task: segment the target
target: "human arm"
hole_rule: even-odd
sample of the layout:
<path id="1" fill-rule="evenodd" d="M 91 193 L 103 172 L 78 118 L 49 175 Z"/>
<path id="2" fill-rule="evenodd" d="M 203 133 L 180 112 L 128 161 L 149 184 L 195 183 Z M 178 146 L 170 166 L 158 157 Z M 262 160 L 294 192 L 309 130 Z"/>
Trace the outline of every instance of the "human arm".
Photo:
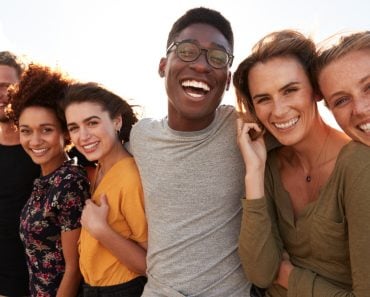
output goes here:
<path id="1" fill-rule="evenodd" d="M 58 289 L 56 297 L 66 297 L 77 296 L 77 292 L 82 278 L 79 268 L 79 260 L 77 244 L 79 238 L 80 232 L 80 228 L 69 231 L 65 231 L 61 233 L 61 240 L 64 260 L 65 262 L 65 269 L 64 274 Z"/>
<path id="2" fill-rule="evenodd" d="M 288 296 L 300 296 L 304 297 L 319 296 L 360 297 L 369 296 L 370 288 L 370 275 L 368 246 L 370 246 L 370 228 L 368 223 L 370 219 L 370 205 L 369 200 L 370 186 L 369 182 L 370 174 L 370 157 L 368 153 L 365 157 L 356 152 L 360 160 L 356 161 L 357 156 L 349 160 L 341 167 L 337 166 L 340 172 L 338 179 L 341 181 L 335 189 L 331 189 L 332 194 L 337 197 L 337 204 L 334 208 L 339 209 L 339 213 L 343 213 L 343 217 L 334 216 L 324 217 L 327 212 L 319 214 L 324 218 L 315 225 L 315 232 L 320 235 L 316 240 L 320 245 L 321 249 L 317 252 L 325 252 L 323 247 L 328 247 L 331 258 L 334 254 L 337 259 L 341 259 L 337 254 L 339 249 L 342 255 L 347 254 L 341 261 L 343 265 L 348 265 L 348 272 L 352 273 L 347 278 L 347 287 L 334 282 L 333 279 L 342 277 L 343 273 L 338 272 L 332 268 L 332 273 L 339 273 L 334 277 L 324 277 L 316 272 L 298 267 L 294 267 L 289 276 L 288 289 Z M 325 241 L 326 237 L 330 237 L 330 241 Z M 330 259 L 325 258 L 328 263 Z M 333 221 L 333 217 L 338 219 Z M 328 230 L 326 226 L 330 227 Z"/>
<path id="3" fill-rule="evenodd" d="M 146 242 L 142 246 L 136 242 L 123 236 L 115 231 L 108 223 L 107 219 L 109 211 L 109 207 L 107 199 L 104 195 L 100 199 L 100 206 L 96 204 L 91 200 L 87 200 L 82 214 L 81 221 L 83 227 L 106 248 L 124 265 L 129 269 L 139 274 L 145 275 L 146 271 Z"/>
<path id="4" fill-rule="evenodd" d="M 239 240 L 239 252 L 244 270 L 249 280 L 258 286 L 265 288 L 270 286 L 276 278 L 280 264 L 282 249 L 282 245 L 277 226 L 275 211 L 272 202 L 272 194 L 269 188 L 265 196 L 265 173 L 266 151 L 262 137 L 252 141 L 248 132 L 252 128 L 258 130 L 257 124 L 241 124 L 240 119 L 238 122 L 238 143 L 245 162 L 247 172 L 245 180 L 246 192 L 246 199 L 243 199 L 243 213 L 240 237 Z M 267 176 L 271 175 L 270 172 L 266 172 Z"/>

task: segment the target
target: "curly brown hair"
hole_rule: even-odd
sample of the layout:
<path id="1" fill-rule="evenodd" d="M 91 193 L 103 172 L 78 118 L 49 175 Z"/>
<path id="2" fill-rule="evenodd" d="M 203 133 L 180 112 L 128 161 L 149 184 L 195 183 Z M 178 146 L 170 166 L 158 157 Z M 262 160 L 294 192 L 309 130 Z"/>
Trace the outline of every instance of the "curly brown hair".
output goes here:
<path id="1" fill-rule="evenodd" d="M 63 132 L 67 132 L 66 122 L 63 111 L 60 107 L 60 101 L 64 98 L 66 90 L 71 81 L 62 75 L 63 74 L 46 66 L 35 64 L 31 64 L 22 75 L 19 84 L 18 84 L 9 90 L 9 94 L 11 107 L 8 111 L 8 116 L 18 125 L 19 118 L 24 109 L 28 107 L 35 106 L 47 108 L 55 112 L 57 118 L 61 125 Z"/>

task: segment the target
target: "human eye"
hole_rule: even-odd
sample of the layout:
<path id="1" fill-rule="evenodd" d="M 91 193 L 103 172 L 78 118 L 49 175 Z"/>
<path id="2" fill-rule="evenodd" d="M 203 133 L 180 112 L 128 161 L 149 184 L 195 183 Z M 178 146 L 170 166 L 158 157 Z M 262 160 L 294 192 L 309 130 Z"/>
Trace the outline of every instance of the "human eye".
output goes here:
<path id="1" fill-rule="evenodd" d="M 178 45 L 178 47 L 177 52 L 180 58 L 186 60 L 192 60 L 197 56 L 199 52 L 199 48 L 196 45 L 189 42 L 185 42 Z"/>
<path id="2" fill-rule="evenodd" d="M 284 94 L 285 95 L 288 95 L 297 91 L 298 91 L 298 88 L 296 87 L 291 87 L 284 89 L 283 95 Z"/>
<path id="3" fill-rule="evenodd" d="M 74 125 L 70 125 L 72 126 L 68 126 L 68 131 L 69 133 L 73 133 L 77 131 L 78 129 L 78 127 Z"/>
<path id="4" fill-rule="evenodd" d="M 87 122 L 87 126 L 89 127 L 93 127 L 97 125 L 98 125 L 99 122 L 95 120 L 91 120 Z"/>
<path id="5" fill-rule="evenodd" d="M 255 103 L 258 104 L 262 104 L 268 102 L 269 98 L 268 96 L 261 96 L 263 97 L 259 97 L 254 100 Z"/>
<path id="6" fill-rule="evenodd" d="M 332 107 L 339 107 L 343 106 L 349 101 L 349 97 L 347 96 L 343 96 L 338 98 L 337 98 L 333 100 Z"/>
<path id="7" fill-rule="evenodd" d="M 51 127 L 44 127 L 41 132 L 44 134 L 47 134 L 52 132 L 55 130 Z"/>
<path id="8" fill-rule="evenodd" d="M 20 128 L 19 132 L 21 133 L 19 134 L 25 135 L 29 135 L 31 133 L 30 130 L 31 129 L 24 128 Z"/>
<path id="9" fill-rule="evenodd" d="M 370 92 L 370 82 L 369 84 L 365 85 L 364 90 L 365 93 Z"/>
<path id="10" fill-rule="evenodd" d="M 215 66 L 217 67 L 221 67 L 226 66 L 228 58 L 227 54 L 225 51 L 216 49 L 213 49 L 209 51 L 208 59 L 210 64 Z"/>

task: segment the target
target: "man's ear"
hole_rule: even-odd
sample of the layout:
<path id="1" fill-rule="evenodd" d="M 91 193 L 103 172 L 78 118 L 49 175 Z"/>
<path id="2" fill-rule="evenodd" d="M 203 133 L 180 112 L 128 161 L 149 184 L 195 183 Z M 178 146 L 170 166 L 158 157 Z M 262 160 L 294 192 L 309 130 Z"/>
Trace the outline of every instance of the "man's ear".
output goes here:
<path id="1" fill-rule="evenodd" d="M 167 61 L 167 58 L 161 58 L 159 65 L 158 72 L 160 77 L 163 77 L 161 78 L 165 77 L 165 69 Z"/>
<path id="2" fill-rule="evenodd" d="M 226 90 L 228 91 L 230 87 L 231 79 L 231 73 L 229 70 L 226 84 Z"/>

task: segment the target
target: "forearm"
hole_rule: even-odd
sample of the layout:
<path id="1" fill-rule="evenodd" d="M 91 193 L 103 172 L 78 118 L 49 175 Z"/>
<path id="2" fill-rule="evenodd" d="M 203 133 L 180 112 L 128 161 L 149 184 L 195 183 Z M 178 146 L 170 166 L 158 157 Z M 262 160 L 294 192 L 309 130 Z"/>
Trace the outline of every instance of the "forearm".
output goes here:
<path id="1" fill-rule="evenodd" d="M 137 243 L 131 240 L 124 237 L 115 231 L 108 225 L 95 236 L 98 241 L 116 257 L 119 261 L 122 264 L 132 271 L 142 275 L 146 275 L 146 250 Z"/>
<path id="2" fill-rule="evenodd" d="M 66 266 L 64 274 L 61 282 L 58 289 L 56 297 L 73 297 L 77 296 L 77 293 L 82 279 L 81 274 L 78 267 L 70 267 Z"/>
<path id="3" fill-rule="evenodd" d="M 338 286 L 328 281 L 319 275 L 307 269 L 295 267 L 290 275 L 289 279 L 288 292 L 288 297 L 294 296 L 307 297 L 319 297 L 323 296 L 328 297 L 363 297 L 368 296 L 368 292 L 359 293 L 361 292 L 356 293 L 351 289 L 347 289 Z"/>
<path id="4" fill-rule="evenodd" d="M 256 170 L 248 170 L 246 175 L 245 178 L 245 187 L 246 199 L 250 200 L 257 199 L 258 199 L 264 196 L 264 166 L 262 169 Z"/>
<path id="5" fill-rule="evenodd" d="M 244 201 L 244 206 L 241 230 L 239 244 L 239 252 L 244 269 L 249 280 L 257 285 L 257 286 L 266 288 L 270 286 L 276 278 L 280 265 L 282 248 L 275 237 L 271 220 L 268 214 L 265 198 L 264 197 L 259 199 L 248 201 Z"/>

